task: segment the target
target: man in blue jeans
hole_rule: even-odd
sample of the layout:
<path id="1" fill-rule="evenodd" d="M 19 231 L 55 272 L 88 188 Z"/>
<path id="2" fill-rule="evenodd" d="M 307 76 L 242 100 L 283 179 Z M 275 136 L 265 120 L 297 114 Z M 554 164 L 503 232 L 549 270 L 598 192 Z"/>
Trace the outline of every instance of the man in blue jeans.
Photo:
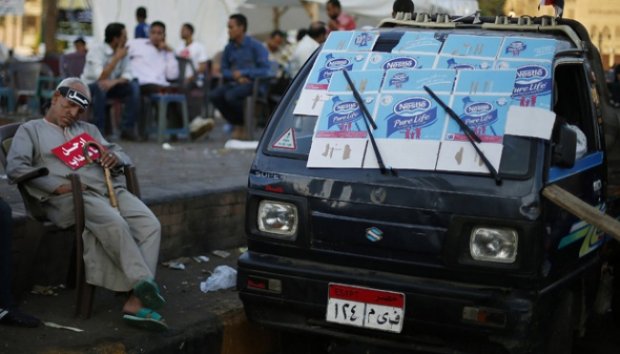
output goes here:
<path id="1" fill-rule="evenodd" d="M 9 325 L 25 327 L 36 327 L 42 324 L 40 320 L 27 314 L 21 312 L 13 306 L 13 301 L 11 291 L 11 261 L 12 249 L 11 245 L 13 236 L 12 229 L 12 219 L 11 208 L 5 201 L 0 198 L 0 324 L 5 325 Z"/>
<path id="2" fill-rule="evenodd" d="M 228 26 L 229 41 L 224 50 L 221 62 L 221 72 L 225 83 L 213 90 L 209 95 L 209 99 L 229 123 L 234 126 L 232 134 L 232 139 L 242 139 L 246 136 L 243 127 L 243 113 L 244 99 L 252 94 L 253 82 L 257 77 L 269 75 L 271 67 L 268 60 L 268 51 L 262 43 L 247 35 L 247 18 L 241 14 L 234 14 L 229 17 Z"/>
<path id="3" fill-rule="evenodd" d="M 136 113 L 140 111 L 140 90 L 138 82 L 134 78 L 129 61 L 127 44 L 127 33 L 124 25 L 120 23 L 110 23 L 105 30 L 105 43 L 95 45 L 88 51 L 85 66 L 81 78 L 88 84 L 93 102 L 93 107 L 95 122 L 101 132 L 105 137 L 105 112 L 107 98 L 117 98 L 123 101 L 124 107 L 121 125 L 121 139 L 133 141 L 138 139 L 136 132 L 135 121 Z"/>

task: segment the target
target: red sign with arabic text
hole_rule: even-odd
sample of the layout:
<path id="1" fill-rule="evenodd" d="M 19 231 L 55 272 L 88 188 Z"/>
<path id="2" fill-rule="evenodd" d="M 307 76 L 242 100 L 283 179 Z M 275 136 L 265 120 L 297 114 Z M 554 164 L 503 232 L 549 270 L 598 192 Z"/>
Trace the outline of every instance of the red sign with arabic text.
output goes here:
<path id="1" fill-rule="evenodd" d="M 74 170 L 76 170 L 87 164 L 86 158 L 83 153 L 83 146 L 90 141 L 95 141 L 94 138 L 87 133 L 82 133 L 63 144 L 51 150 L 55 155 L 69 167 Z M 88 150 L 91 160 L 97 160 L 100 156 L 99 151 L 95 148 L 91 146 Z"/>

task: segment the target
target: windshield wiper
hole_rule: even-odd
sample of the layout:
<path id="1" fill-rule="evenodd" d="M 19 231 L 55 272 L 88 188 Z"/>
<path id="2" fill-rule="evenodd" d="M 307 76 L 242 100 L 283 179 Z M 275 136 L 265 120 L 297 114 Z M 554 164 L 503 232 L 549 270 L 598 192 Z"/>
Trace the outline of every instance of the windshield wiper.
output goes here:
<path id="1" fill-rule="evenodd" d="M 497 185 L 501 184 L 501 178 L 499 174 L 483 152 L 479 148 L 476 143 L 480 143 L 481 140 L 470 127 L 465 124 L 459 116 L 447 105 L 427 86 L 422 86 L 429 94 L 448 114 L 452 119 L 456 121 L 459 126 L 463 131 L 468 140 L 474 148 L 494 179 Z"/>
<path id="2" fill-rule="evenodd" d="M 352 81 L 348 73 L 348 71 L 343 69 L 342 71 L 348 84 L 351 88 L 354 97 L 361 109 L 365 126 L 371 142 L 372 147 L 374 151 L 380 170 L 382 174 L 386 174 L 388 170 L 385 165 L 371 130 L 369 124 L 372 125 L 373 129 L 377 129 L 377 126 L 367 109 L 360 95 Z M 390 167 L 389 170 L 392 175 L 397 176 L 397 171 Z"/>

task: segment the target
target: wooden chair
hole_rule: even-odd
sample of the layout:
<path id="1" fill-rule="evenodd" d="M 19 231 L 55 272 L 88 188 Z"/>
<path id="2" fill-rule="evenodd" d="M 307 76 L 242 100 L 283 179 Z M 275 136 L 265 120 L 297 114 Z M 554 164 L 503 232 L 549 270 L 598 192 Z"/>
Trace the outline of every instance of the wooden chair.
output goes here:
<path id="1" fill-rule="evenodd" d="M 81 184 L 79 174 L 72 173 L 67 176 L 72 183 L 75 220 L 75 225 L 71 227 L 75 237 L 75 262 L 72 266 L 75 270 L 75 277 L 71 277 L 71 270 L 68 275 L 68 285 L 76 286 L 76 306 L 75 315 L 86 319 L 91 317 L 95 286 L 86 283 L 85 278 L 83 255 L 84 250 L 82 236 L 85 224 L 83 196 L 81 190 Z M 24 184 L 32 179 L 49 174 L 47 168 L 41 168 L 11 181 L 17 184 L 29 217 L 41 223 L 48 233 L 59 229 L 48 220 L 38 201 L 28 194 Z M 6 170 L 7 156 L 10 149 L 12 140 L 21 123 L 14 123 L 0 126 L 0 162 Z M 138 197 L 141 197 L 134 166 L 125 166 L 124 171 L 128 190 Z"/>

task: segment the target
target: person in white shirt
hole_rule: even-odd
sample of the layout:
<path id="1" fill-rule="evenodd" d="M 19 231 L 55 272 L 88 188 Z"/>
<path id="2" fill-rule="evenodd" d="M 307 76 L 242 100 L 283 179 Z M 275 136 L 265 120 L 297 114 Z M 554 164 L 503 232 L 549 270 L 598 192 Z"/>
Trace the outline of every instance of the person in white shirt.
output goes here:
<path id="1" fill-rule="evenodd" d="M 183 43 L 178 46 L 175 52 L 177 56 L 191 60 L 193 68 L 186 68 L 185 73 L 186 83 L 195 83 L 198 77 L 206 72 L 207 67 L 208 55 L 205 47 L 202 43 L 194 41 L 193 37 L 194 31 L 193 25 L 189 23 L 183 23 L 181 30 L 181 38 L 183 39 Z"/>
<path id="2" fill-rule="evenodd" d="M 149 38 L 142 38 L 134 39 L 129 42 L 129 58 L 134 76 L 139 82 L 142 94 L 144 94 L 145 86 L 158 86 L 158 88 L 170 86 L 170 81 L 177 79 L 178 75 L 178 63 L 172 49 L 165 41 L 165 24 L 159 21 L 155 21 L 150 25 L 149 34 Z"/>
<path id="3" fill-rule="evenodd" d="M 184 23 L 181 28 L 181 36 L 183 43 L 178 46 L 175 52 L 177 56 L 191 60 L 191 67 L 185 67 L 185 88 L 195 88 L 205 84 L 209 85 L 210 82 L 205 83 L 203 82 L 207 67 L 207 62 L 209 58 L 205 47 L 202 43 L 194 41 L 193 37 L 194 31 L 193 25 L 189 23 Z M 195 139 L 207 133 L 214 127 L 215 123 L 214 119 L 199 116 L 201 107 L 201 102 L 196 102 L 196 100 L 191 94 L 187 93 L 188 101 L 188 109 L 191 117 L 195 117 L 190 124 L 191 139 Z"/>
<path id="4" fill-rule="evenodd" d="M 91 47 L 86 56 L 86 61 L 81 78 L 89 87 L 93 100 L 93 110 L 96 124 L 102 134 L 105 134 L 105 112 L 106 100 L 110 98 L 121 98 L 124 104 L 121 132 L 121 139 L 136 140 L 135 127 L 135 114 L 139 112 L 140 102 L 138 84 L 134 79 L 127 55 L 128 51 L 126 46 L 127 40 L 127 33 L 124 25 L 120 23 L 110 23 L 105 30 L 105 42 Z"/>
<path id="5" fill-rule="evenodd" d="M 306 35 L 299 41 L 294 50 L 289 65 L 290 75 L 293 77 L 298 73 L 302 66 L 311 56 L 314 52 L 327 38 L 327 29 L 325 23 L 321 21 L 316 21 L 311 23 L 311 24 Z"/>
<path id="6" fill-rule="evenodd" d="M 161 93 L 170 91 L 170 82 L 177 79 L 179 74 L 179 67 L 178 62 L 171 47 L 165 42 L 165 26 L 163 22 L 157 21 L 153 21 L 149 28 L 149 39 L 143 38 L 134 39 L 129 42 L 129 50 L 128 54 L 133 74 L 138 81 L 140 90 L 140 94 L 144 99 L 155 93 Z M 140 134 L 144 140 L 148 137 L 148 132 L 146 126 L 148 122 L 147 116 L 148 108 L 141 113 L 142 119 L 139 125 Z M 174 116 L 173 122 L 179 120 L 176 109 L 171 109 Z"/>

